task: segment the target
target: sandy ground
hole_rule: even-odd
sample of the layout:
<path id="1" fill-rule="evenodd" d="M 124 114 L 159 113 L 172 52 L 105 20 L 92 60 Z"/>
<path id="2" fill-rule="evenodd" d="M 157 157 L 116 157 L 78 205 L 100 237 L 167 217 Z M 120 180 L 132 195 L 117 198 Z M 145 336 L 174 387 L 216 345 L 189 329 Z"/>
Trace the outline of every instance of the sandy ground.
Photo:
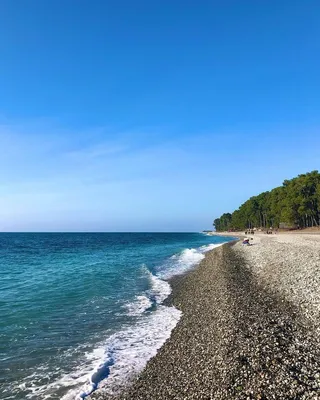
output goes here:
<path id="1" fill-rule="evenodd" d="M 239 242 L 232 246 L 226 245 L 207 253 L 205 260 L 193 271 L 172 281 L 173 293 L 169 301 L 183 312 L 183 316 L 167 341 L 130 388 L 119 396 L 120 400 L 139 399 L 287 399 L 320 399 L 320 348 L 319 344 L 320 296 L 320 236 L 289 234 L 269 235 L 259 234 L 253 236 L 252 246 L 244 246 Z M 101 399 L 111 398 L 98 392 L 94 398 Z"/>

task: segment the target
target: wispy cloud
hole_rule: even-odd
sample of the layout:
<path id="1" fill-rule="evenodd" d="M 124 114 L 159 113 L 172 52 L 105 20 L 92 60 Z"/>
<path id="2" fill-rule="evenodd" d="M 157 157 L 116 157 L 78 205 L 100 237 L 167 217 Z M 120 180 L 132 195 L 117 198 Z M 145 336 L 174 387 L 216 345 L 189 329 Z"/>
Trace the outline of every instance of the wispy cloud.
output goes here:
<path id="1" fill-rule="evenodd" d="M 0 229 L 11 230 L 27 229 L 36 230 L 98 229 L 107 230 L 156 230 L 176 226 L 186 226 L 183 221 L 189 220 L 189 226 L 200 226 L 222 211 L 231 210 L 247 197 L 280 184 L 282 179 L 317 167 L 319 151 L 314 142 L 303 140 L 309 136 L 294 132 L 295 141 L 288 142 L 274 131 L 267 141 L 265 133 L 245 135 L 206 133 L 199 135 L 177 136 L 171 139 L 167 133 L 161 137 L 158 128 L 155 136 L 150 135 L 151 130 L 140 130 L 116 132 L 101 127 L 79 132 L 60 128 L 42 121 L 37 124 L 15 124 L 6 122 L 0 126 Z M 295 158 L 294 153 L 298 147 L 306 157 Z M 279 155 L 266 163 L 266 156 Z"/>
<path id="2" fill-rule="evenodd" d="M 136 219 L 142 218 L 142 214 L 154 214 L 160 200 L 164 205 L 170 198 L 168 191 L 174 191 L 179 179 L 181 191 L 186 169 L 190 160 L 188 153 L 171 141 L 147 140 L 148 135 L 144 132 L 116 133 L 115 137 L 103 137 L 101 131 L 90 136 L 90 132 L 78 135 L 74 131 L 62 134 L 51 127 L 33 130 L 31 126 L 20 131 L 19 126 L 6 124 L 0 127 L 0 146 L 2 154 L 0 165 L 2 173 L 0 183 L 0 216 L 6 227 L 19 226 L 23 223 L 32 226 L 38 226 L 55 215 L 61 226 L 68 220 L 74 220 L 76 215 L 83 219 L 99 220 L 99 214 L 105 222 L 117 218 L 121 220 L 136 214 Z"/>
<path id="3" fill-rule="evenodd" d="M 110 143 L 102 143 L 89 147 L 80 150 L 76 150 L 68 152 L 64 155 L 75 161 L 93 160 L 101 158 L 109 157 L 114 155 L 118 155 L 124 152 L 129 149 L 128 146 Z"/>

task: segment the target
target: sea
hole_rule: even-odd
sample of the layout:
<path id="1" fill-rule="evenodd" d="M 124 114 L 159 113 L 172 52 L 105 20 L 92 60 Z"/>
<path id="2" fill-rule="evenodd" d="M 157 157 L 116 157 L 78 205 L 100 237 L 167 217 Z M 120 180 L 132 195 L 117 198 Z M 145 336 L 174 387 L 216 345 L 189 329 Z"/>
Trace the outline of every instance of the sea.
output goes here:
<path id="1" fill-rule="evenodd" d="M 166 340 L 181 317 L 181 310 L 162 304 L 172 291 L 168 280 L 193 268 L 203 259 L 205 252 L 233 239 L 229 237 L 208 236 L 201 233 L 0 233 L 0 399 L 68 400 L 88 398 L 97 388 L 110 394 L 120 390 L 143 369 L 149 359 L 154 356 Z"/>

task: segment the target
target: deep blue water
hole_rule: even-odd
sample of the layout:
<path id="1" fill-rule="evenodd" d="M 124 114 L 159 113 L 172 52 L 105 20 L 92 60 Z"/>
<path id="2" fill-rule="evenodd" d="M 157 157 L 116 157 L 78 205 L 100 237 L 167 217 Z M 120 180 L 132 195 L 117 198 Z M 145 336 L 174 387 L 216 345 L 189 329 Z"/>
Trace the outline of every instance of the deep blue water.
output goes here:
<path id="1" fill-rule="evenodd" d="M 0 387 L 1 399 L 74 399 L 83 397 L 98 385 L 107 391 L 112 391 L 142 369 L 147 361 L 167 339 L 182 314 L 173 307 L 167 307 L 161 304 L 170 292 L 170 287 L 166 280 L 193 267 L 202 259 L 205 251 L 231 238 L 211 237 L 195 233 L 20 233 L 1 233 L 0 238 Z"/>

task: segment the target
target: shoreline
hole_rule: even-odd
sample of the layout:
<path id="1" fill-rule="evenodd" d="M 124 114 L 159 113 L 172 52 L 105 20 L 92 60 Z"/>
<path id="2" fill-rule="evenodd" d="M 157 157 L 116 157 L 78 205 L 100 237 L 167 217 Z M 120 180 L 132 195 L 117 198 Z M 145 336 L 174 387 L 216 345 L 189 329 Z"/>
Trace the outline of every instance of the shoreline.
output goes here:
<path id="1" fill-rule="evenodd" d="M 206 259 L 210 254 L 215 252 L 218 248 L 225 246 L 231 246 L 240 241 L 240 237 L 238 237 L 231 241 L 223 243 L 215 248 L 205 253 L 205 258 L 197 265 L 193 269 L 189 270 L 182 274 L 177 275 L 170 278 L 168 281 L 172 289 L 172 291 L 168 297 L 164 300 L 163 304 L 170 307 L 171 306 L 175 306 L 174 301 L 174 300 L 177 296 L 179 292 L 182 288 L 189 275 L 200 267 L 202 263 L 206 263 Z"/>
<path id="2" fill-rule="evenodd" d="M 141 399 L 245 399 L 249 398 L 260 399 L 276 398 L 281 399 L 318 399 L 320 388 L 320 351 L 317 324 L 319 292 L 313 293 L 316 286 L 311 288 L 313 292 L 308 304 L 303 296 L 304 288 L 299 291 L 299 282 L 285 281 L 288 271 L 280 258 L 287 256 L 281 252 L 285 246 L 291 249 L 290 241 L 299 239 L 295 234 L 285 242 L 286 238 L 283 234 L 279 242 L 277 236 L 260 238 L 256 235 L 254 241 L 256 246 L 244 247 L 238 242 L 227 243 L 206 253 L 205 258 L 196 268 L 183 275 L 171 279 L 172 293 L 164 304 L 172 305 L 182 311 L 183 315 L 172 332 L 170 337 L 150 361 L 131 386 L 117 396 L 108 396 L 98 392 L 91 398 L 103 400 L 114 399 L 122 400 Z M 263 268 L 261 257 L 266 249 L 271 263 L 273 247 L 279 247 L 276 261 L 283 269 L 276 278 L 280 282 L 277 288 L 276 281 L 267 281 L 277 264 L 270 271 Z M 305 274 L 303 269 L 298 271 L 298 275 Z M 316 243 L 320 250 L 320 241 Z M 309 247 L 303 250 L 309 252 Z"/>
<path id="3" fill-rule="evenodd" d="M 98 386 L 94 384 L 95 387 L 90 395 L 86 390 L 86 397 L 92 399 L 97 399 L 104 398 L 113 399 L 117 397 L 117 395 L 122 394 L 127 388 L 132 385 L 142 372 L 151 358 L 149 358 L 142 370 L 137 372 L 132 369 L 132 376 L 127 376 L 127 381 L 125 384 L 120 378 L 117 383 L 113 382 L 109 387 L 108 378 L 104 383 L 102 380 Z M 158 304 L 159 308 L 168 310 L 169 314 L 176 312 L 181 314 L 181 310 L 172 304 L 172 297 L 180 283 L 182 281 L 195 269 L 196 269 L 203 260 L 198 260 L 193 261 L 193 265 L 189 265 L 185 270 L 178 268 L 177 271 L 170 273 L 168 277 L 160 277 L 159 279 L 166 285 L 170 286 L 171 292 L 162 302 Z M 203 245 L 198 248 L 192 249 L 190 251 L 196 251 L 200 257 L 205 258 L 207 254 L 224 245 L 225 244 L 234 242 L 239 239 L 232 238 L 235 240 L 233 240 L 229 237 L 220 238 L 219 243 L 212 243 L 212 241 L 208 244 Z M 175 328 L 171 327 L 169 335 L 166 339 L 167 341 Z M 166 323 L 162 321 L 165 331 L 167 331 Z M 157 348 L 158 352 L 165 343 L 165 340 L 161 346 Z M 187 246 L 182 253 L 190 250 Z M 176 323 L 179 323 L 180 317 Z M 155 353 L 152 357 L 156 357 Z"/>

